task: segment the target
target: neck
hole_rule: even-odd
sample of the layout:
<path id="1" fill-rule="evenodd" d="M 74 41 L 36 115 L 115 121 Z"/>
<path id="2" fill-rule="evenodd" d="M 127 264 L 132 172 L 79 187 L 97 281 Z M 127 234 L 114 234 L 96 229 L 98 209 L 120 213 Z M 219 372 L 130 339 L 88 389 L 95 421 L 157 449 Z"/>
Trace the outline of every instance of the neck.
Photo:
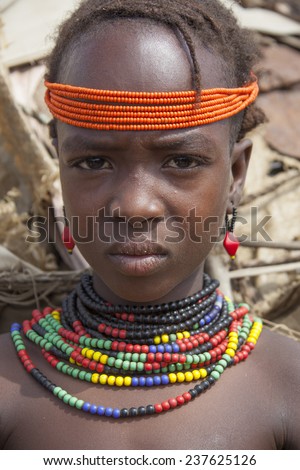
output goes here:
<path id="1" fill-rule="evenodd" d="M 203 285 L 203 266 L 201 265 L 194 273 L 182 282 L 166 292 L 163 292 L 164 285 L 156 285 L 155 281 L 147 281 L 146 286 L 143 279 L 143 286 L 139 286 L 136 278 L 131 292 L 127 291 L 126 295 L 118 295 L 117 289 L 113 290 L 103 282 L 103 280 L 95 273 L 93 273 L 93 286 L 97 294 L 111 304 L 136 305 L 154 305 L 172 302 L 189 296 L 202 289 Z"/>

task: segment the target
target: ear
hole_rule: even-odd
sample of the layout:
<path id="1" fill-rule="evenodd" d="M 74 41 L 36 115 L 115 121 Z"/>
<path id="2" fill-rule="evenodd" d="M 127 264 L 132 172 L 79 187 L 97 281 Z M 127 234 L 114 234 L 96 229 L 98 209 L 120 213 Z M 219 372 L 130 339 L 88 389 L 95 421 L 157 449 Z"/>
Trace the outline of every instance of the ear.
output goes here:
<path id="1" fill-rule="evenodd" d="M 227 213 L 232 213 L 232 206 L 237 207 L 239 203 L 241 198 L 251 154 L 252 150 L 252 141 L 249 139 L 243 139 L 242 141 L 235 143 L 233 149 L 231 157 L 231 181 L 229 193 L 229 197 L 227 209 Z"/>

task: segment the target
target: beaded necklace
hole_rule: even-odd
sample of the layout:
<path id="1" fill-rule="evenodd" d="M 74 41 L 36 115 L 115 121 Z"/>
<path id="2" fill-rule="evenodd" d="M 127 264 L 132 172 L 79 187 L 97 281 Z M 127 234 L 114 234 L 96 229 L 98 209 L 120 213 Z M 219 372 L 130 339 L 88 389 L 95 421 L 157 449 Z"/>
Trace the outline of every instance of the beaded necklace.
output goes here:
<path id="1" fill-rule="evenodd" d="M 67 405 L 94 415 L 116 418 L 133 417 L 161 413 L 182 406 L 200 395 L 217 381 L 226 368 L 245 360 L 255 345 L 262 329 L 262 321 L 257 318 L 251 320 L 248 314 L 250 308 L 245 304 L 241 304 L 237 307 L 219 291 L 217 282 L 204 275 L 203 289 L 194 295 L 178 301 L 154 306 L 137 306 L 111 305 L 98 296 L 93 287 L 92 278 L 89 274 L 84 274 L 79 285 L 63 301 L 61 309 L 44 308 L 42 312 L 33 309 L 31 320 L 24 321 L 22 326 L 16 323 L 11 326 L 11 335 L 18 355 L 25 369 L 44 387 Z M 23 335 L 41 348 L 42 355 L 52 367 L 71 377 L 91 383 L 119 387 L 143 387 L 162 386 L 175 383 L 197 381 L 196 385 L 182 394 L 159 403 L 123 409 L 89 403 L 77 398 L 53 383 L 39 370 L 35 367 L 26 350 Z"/>

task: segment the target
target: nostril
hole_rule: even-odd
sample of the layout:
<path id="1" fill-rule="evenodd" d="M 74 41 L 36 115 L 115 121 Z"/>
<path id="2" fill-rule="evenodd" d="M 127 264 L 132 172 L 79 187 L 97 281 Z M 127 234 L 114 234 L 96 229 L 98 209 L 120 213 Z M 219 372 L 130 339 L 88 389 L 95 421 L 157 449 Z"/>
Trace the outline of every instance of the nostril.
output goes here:
<path id="1" fill-rule="evenodd" d="M 150 194 L 146 191 L 142 189 L 137 193 L 133 187 L 132 190 L 126 192 L 121 190 L 117 193 L 112 201 L 110 201 L 109 207 L 109 211 L 116 220 L 124 221 L 124 217 L 126 218 L 126 222 L 132 225 L 140 226 L 150 219 L 153 219 L 164 216 L 165 210 L 163 199 L 154 197 L 153 193 Z"/>
<path id="2" fill-rule="evenodd" d="M 136 216 L 132 216 L 128 219 L 128 223 L 134 228 L 143 228 L 144 225 L 148 222 L 149 218 L 143 216 L 137 215 Z"/>

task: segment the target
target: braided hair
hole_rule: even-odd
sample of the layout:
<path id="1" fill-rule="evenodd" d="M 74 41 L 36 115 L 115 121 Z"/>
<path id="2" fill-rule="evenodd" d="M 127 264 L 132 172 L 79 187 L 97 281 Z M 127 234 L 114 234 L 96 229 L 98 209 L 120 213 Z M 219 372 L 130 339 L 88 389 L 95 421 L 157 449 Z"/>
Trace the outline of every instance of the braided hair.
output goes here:
<path id="1" fill-rule="evenodd" d="M 188 48 L 193 68 L 193 82 L 195 90 L 201 91 L 201 73 L 195 50 L 195 38 L 204 44 L 222 57 L 227 66 L 226 75 L 228 87 L 239 87 L 245 85 L 249 80 L 251 71 L 259 56 L 259 50 L 251 32 L 240 27 L 232 13 L 217 0 L 189 0 L 185 3 L 181 0 L 82 0 L 78 8 L 58 27 L 56 43 L 46 61 L 47 65 L 46 79 L 51 82 L 58 81 L 59 72 L 64 55 L 68 52 L 68 48 L 76 43 L 85 34 L 101 27 L 102 22 L 122 18 L 145 18 L 166 25 L 173 29 L 175 33 L 179 31 Z M 252 104 L 237 116 L 232 117 L 233 124 L 233 142 L 242 139 L 246 133 L 253 129 L 265 119 L 261 110 Z"/>

